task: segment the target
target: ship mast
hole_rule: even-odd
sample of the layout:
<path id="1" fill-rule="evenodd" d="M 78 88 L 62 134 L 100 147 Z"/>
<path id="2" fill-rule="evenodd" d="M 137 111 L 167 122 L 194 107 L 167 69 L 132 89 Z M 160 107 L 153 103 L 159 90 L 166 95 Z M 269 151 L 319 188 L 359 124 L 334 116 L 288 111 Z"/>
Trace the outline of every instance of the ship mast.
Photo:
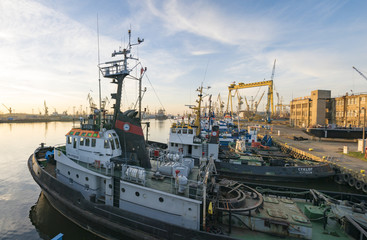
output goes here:
<path id="1" fill-rule="evenodd" d="M 121 104 L 122 87 L 125 77 L 129 75 L 130 73 L 137 65 L 130 69 L 128 67 L 128 59 L 135 60 L 139 59 L 132 57 L 131 52 L 132 46 L 138 45 L 144 41 L 144 39 L 137 38 L 137 43 L 131 44 L 131 30 L 128 30 L 129 40 L 127 47 L 121 50 L 117 51 L 115 50 L 112 54 L 112 58 L 118 55 L 122 55 L 122 59 L 118 60 L 112 61 L 107 62 L 99 66 L 101 72 L 105 78 L 112 78 L 112 83 L 117 84 L 117 93 L 111 94 L 111 98 L 116 100 L 114 107 L 113 122 L 113 126 L 114 126 L 117 118 L 117 114 L 120 112 Z"/>

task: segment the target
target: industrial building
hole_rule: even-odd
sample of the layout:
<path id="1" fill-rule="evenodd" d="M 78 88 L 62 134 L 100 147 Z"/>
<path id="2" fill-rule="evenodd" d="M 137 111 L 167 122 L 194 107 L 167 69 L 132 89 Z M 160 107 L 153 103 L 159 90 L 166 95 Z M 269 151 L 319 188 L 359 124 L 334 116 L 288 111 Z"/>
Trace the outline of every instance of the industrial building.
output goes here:
<path id="1" fill-rule="evenodd" d="M 290 122 L 291 126 L 306 127 L 321 125 L 333 124 L 335 117 L 335 102 L 333 98 L 331 98 L 331 90 L 315 90 L 311 92 L 311 96 L 302 97 L 298 98 L 292 100 L 290 104 Z"/>
<path id="2" fill-rule="evenodd" d="M 353 94 L 351 95 L 347 94 L 343 96 L 335 98 L 336 107 L 335 110 L 335 122 L 338 126 L 349 127 L 363 127 L 364 121 L 365 111 L 367 107 L 367 94 L 366 93 L 362 94 Z"/>

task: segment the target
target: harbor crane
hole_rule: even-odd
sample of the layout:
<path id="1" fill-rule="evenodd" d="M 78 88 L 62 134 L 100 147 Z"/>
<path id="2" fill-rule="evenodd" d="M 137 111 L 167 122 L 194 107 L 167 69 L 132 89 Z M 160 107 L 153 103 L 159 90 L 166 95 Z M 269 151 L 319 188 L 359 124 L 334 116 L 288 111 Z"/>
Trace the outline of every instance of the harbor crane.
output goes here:
<path id="1" fill-rule="evenodd" d="M 45 114 L 43 115 L 48 116 L 48 108 L 46 104 L 46 102 L 44 99 L 44 108 Z"/>
<path id="2" fill-rule="evenodd" d="M 264 86 L 268 86 L 268 99 L 266 107 L 267 116 L 267 120 L 270 124 L 270 116 L 274 114 L 273 94 L 273 80 L 270 80 L 266 81 L 250 83 L 246 83 L 248 84 L 243 83 L 235 84 L 236 83 L 231 84 L 228 88 L 229 92 L 228 96 L 227 109 L 227 113 L 229 110 L 229 103 L 230 105 L 230 109 L 232 115 L 233 113 L 232 94 L 232 90 L 236 90 L 240 89 L 258 87 Z"/>
<path id="3" fill-rule="evenodd" d="M 361 72 L 356 68 L 353 66 L 353 70 L 354 68 L 363 78 L 367 80 L 367 77 Z"/>
<path id="4" fill-rule="evenodd" d="M 13 111 L 13 110 L 10 106 L 9 109 L 6 105 L 2 104 L 9 112 L 10 115 Z"/>

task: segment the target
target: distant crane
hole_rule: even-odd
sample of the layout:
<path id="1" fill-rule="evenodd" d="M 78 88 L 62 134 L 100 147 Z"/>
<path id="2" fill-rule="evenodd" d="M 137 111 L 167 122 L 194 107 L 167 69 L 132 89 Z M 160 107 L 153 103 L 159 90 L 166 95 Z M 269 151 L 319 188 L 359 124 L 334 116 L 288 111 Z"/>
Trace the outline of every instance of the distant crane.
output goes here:
<path id="1" fill-rule="evenodd" d="M 43 115 L 48 116 L 48 108 L 46 104 L 46 102 L 44 99 L 44 108 L 45 114 Z"/>
<path id="2" fill-rule="evenodd" d="M 87 99 L 89 103 L 91 111 L 92 114 L 94 110 L 97 109 L 97 105 L 95 104 L 93 99 L 91 95 L 90 94 L 89 92 L 87 98 Z"/>
<path id="3" fill-rule="evenodd" d="M 367 80 L 367 77 L 361 72 L 356 68 L 353 66 L 353 70 L 354 68 L 363 78 Z"/>
<path id="4" fill-rule="evenodd" d="M 2 104 L 9 112 L 10 115 L 13 111 L 13 110 L 10 106 L 9 109 L 6 105 Z"/>

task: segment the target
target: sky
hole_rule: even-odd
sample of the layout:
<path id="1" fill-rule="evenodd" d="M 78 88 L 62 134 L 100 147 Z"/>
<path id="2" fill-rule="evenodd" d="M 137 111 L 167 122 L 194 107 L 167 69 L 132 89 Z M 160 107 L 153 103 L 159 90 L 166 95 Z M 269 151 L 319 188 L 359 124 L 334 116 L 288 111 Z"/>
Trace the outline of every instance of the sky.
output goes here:
<path id="1" fill-rule="evenodd" d="M 227 106 L 229 84 L 234 82 L 253 83 L 271 79 L 275 58 L 274 87 L 284 104 L 289 104 L 291 99 L 310 95 L 311 91 L 316 89 L 331 90 L 332 97 L 341 96 L 347 92 L 356 94 L 367 91 L 367 81 L 351 67 L 354 66 L 367 76 L 367 13 L 367 1 L 361 0 L 300 1 L 294 0 L 273 1 L 269 0 L 169 0 L 165 1 L 143 0 L 80 1 L 62 0 L 0 0 L 0 113 L 8 112 L 2 104 L 13 109 L 15 113 L 42 113 L 45 100 L 50 112 L 77 111 L 88 107 L 88 94 L 98 103 L 98 63 L 114 60 L 110 53 L 125 47 L 128 41 L 128 29 L 132 29 L 132 43 L 139 37 L 144 39 L 143 43 L 133 49 L 133 55 L 148 69 L 142 83 L 146 90 L 142 105 L 153 113 L 163 107 L 167 113 L 182 114 L 189 109 L 185 105 L 195 104 L 197 97 L 196 89 L 201 86 L 205 87 L 205 95 L 212 95 L 212 102 L 218 102 L 218 94 Z M 138 94 L 137 80 L 125 79 L 123 93 L 123 111 L 135 106 Z M 260 96 L 266 92 L 259 106 L 260 111 L 266 104 L 267 87 L 240 89 L 239 94 L 250 102 L 259 100 Z M 111 99 L 110 94 L 116 91 L 116 86 L 107 79 L 101 78 L 102 98 Z M 110 100 L 107 107 L 112 107 L 114 100 Z M 97 24 L 99 31 L 99 45 L 98 43 Z M 138 75 L 137 71 L 132 71 L 132 75 Z M 275 93 L 274 102 L 278 101 Z"/>

